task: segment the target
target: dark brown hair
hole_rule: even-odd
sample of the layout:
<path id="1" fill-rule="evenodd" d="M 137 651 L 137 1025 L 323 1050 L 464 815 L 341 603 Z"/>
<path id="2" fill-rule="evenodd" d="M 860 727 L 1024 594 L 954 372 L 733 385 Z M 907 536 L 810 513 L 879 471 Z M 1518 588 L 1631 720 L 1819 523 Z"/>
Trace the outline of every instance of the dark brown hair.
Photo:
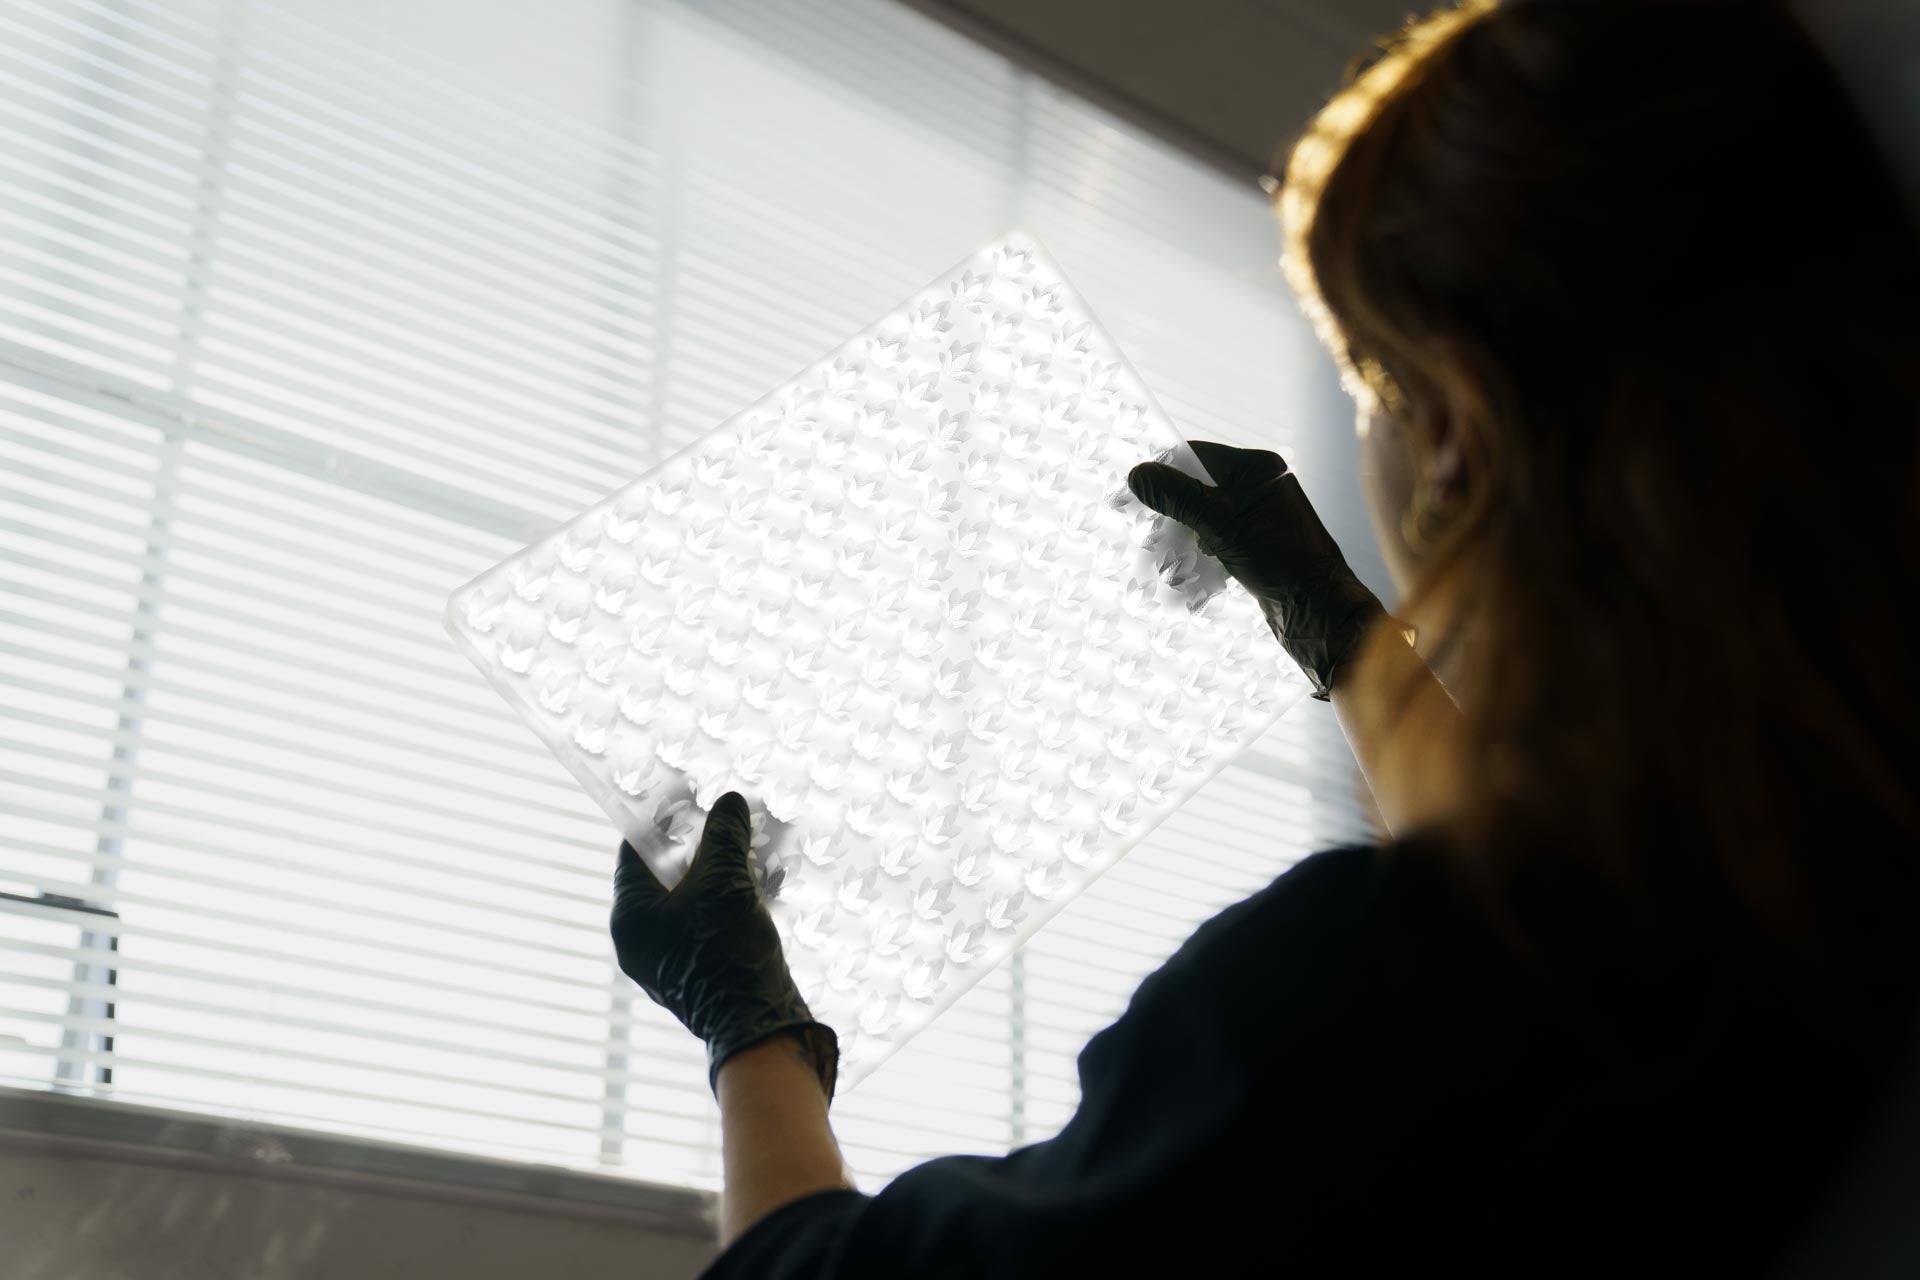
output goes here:
<path id="1" fill-rule="evenodd" d="M 1444 580 L 1463 602 L 1470 792 L 1448 842 L 1489 900 L 1510 906 L 1534 883 L 1616 905 L 1626 937 L 1721 916 L 1805 979 L 1816 972 L 1845 986 L 1860 977 L 1859 938 L 1918 925 L 1920 704 L 1920 432 L 1914 406 L 1920 351 L 1920 242 L 1888 169 L 1840 84 L 1783 5 L 1752 0 L 1469 3 L 1414 23 L 1326 109 L 1294 150 L 1281 200 L 1291 277 L 1360 396 L 1376 400 L 1391 430 L 1443 412 L 1467 417 L 1465 480 L 1417 521 L 1432 538 L 1420 591 Z"/>

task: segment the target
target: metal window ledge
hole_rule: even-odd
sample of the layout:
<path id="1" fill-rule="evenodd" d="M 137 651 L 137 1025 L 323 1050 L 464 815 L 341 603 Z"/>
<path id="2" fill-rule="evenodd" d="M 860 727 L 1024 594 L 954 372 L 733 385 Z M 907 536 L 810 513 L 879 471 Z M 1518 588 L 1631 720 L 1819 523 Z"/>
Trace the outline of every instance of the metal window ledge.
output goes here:
<path id="1" fill-rule="evenodd" d="M 326 1185 L 340 1188 L 610 1220 L 670 1234 L 712 1236 L 715 1196 L 706 1191 L 666 1186 L 552 1166 L 537 1165 L 29 1089 L 0 1087 L 0 1151 L 36 1151 Z"/>

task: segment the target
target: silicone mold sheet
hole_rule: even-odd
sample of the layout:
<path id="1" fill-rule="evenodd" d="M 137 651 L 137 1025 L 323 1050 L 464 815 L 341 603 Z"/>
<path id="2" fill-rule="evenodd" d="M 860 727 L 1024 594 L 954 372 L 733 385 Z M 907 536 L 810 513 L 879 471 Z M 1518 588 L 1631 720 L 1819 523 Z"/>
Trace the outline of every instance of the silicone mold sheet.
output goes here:
<path id="1" fill-rule="evenodd" d="M 1030 240 L 1018 234 L 970 258 L 875 325 L 670 460 L 452 594 L 447 626 L 461 648 L 574 774 L 666 883 L 682 874 L 710 803 L 735 788 L 754 805 L 757 873 L 805 999 L 842 1037 L 842 1087 L 852 1087 L 1082 890 L 1305 692 L 1251 601 L 1175 530 L 1130 499 L 1123 478 L 1134 463 L 1159 454 L 1206 478 L 1174 428 L 1076 296 Z"/>

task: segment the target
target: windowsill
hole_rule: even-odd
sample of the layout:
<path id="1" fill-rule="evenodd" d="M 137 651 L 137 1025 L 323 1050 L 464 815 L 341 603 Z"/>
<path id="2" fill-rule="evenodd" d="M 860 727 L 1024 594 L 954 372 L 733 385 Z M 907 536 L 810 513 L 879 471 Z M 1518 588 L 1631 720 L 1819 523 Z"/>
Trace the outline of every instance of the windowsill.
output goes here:
<path id="1" fill-rule="evenodd" d="M 712 1235 L 713 1194 L 552 1166 L 513 1162 L 359 1138 L 26 1089 L 0 1087 L 0 1151 L 43 1150 L 82 1156 L 338 1186 L 353 1189 L 616 1220 L 656 1231 L 699 1236 Z"/>

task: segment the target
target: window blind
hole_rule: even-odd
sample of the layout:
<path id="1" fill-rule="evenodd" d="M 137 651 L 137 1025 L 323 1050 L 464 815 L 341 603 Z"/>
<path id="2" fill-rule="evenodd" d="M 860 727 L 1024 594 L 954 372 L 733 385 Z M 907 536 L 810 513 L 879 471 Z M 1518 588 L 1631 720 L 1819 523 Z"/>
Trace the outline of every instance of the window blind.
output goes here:
<path id="1" fill-rule="evenodd" d="M 584 796 L 446 644 L 437 617 L 450 588 L 707 429 L 980 243 L 1017 224 L 1047 243 L 1190 435 L 1289 449 L 1285 422 L 1309 420 L 1313 346 L 1270 270 L 1273 236 L 1262 201 L 913 13 L 880 0 L 512 3 L 7 0 L 0 14 L 0 1079 L 43 1087 L 705 1186 L 718 1177 L 717 1128 L 697 1045 L 617 974 L 603 933 L 614 836 Z M 1195 925 L 1315 848 L 1366 834 L 1352 767 L 1321 707 L 1299 710 L 835 1111 L 850 1163 L 870 1184 L 934 1153 L 1000 1150 L 1050 1134 L 1072 1113 L 1076 1052 Z"/>

